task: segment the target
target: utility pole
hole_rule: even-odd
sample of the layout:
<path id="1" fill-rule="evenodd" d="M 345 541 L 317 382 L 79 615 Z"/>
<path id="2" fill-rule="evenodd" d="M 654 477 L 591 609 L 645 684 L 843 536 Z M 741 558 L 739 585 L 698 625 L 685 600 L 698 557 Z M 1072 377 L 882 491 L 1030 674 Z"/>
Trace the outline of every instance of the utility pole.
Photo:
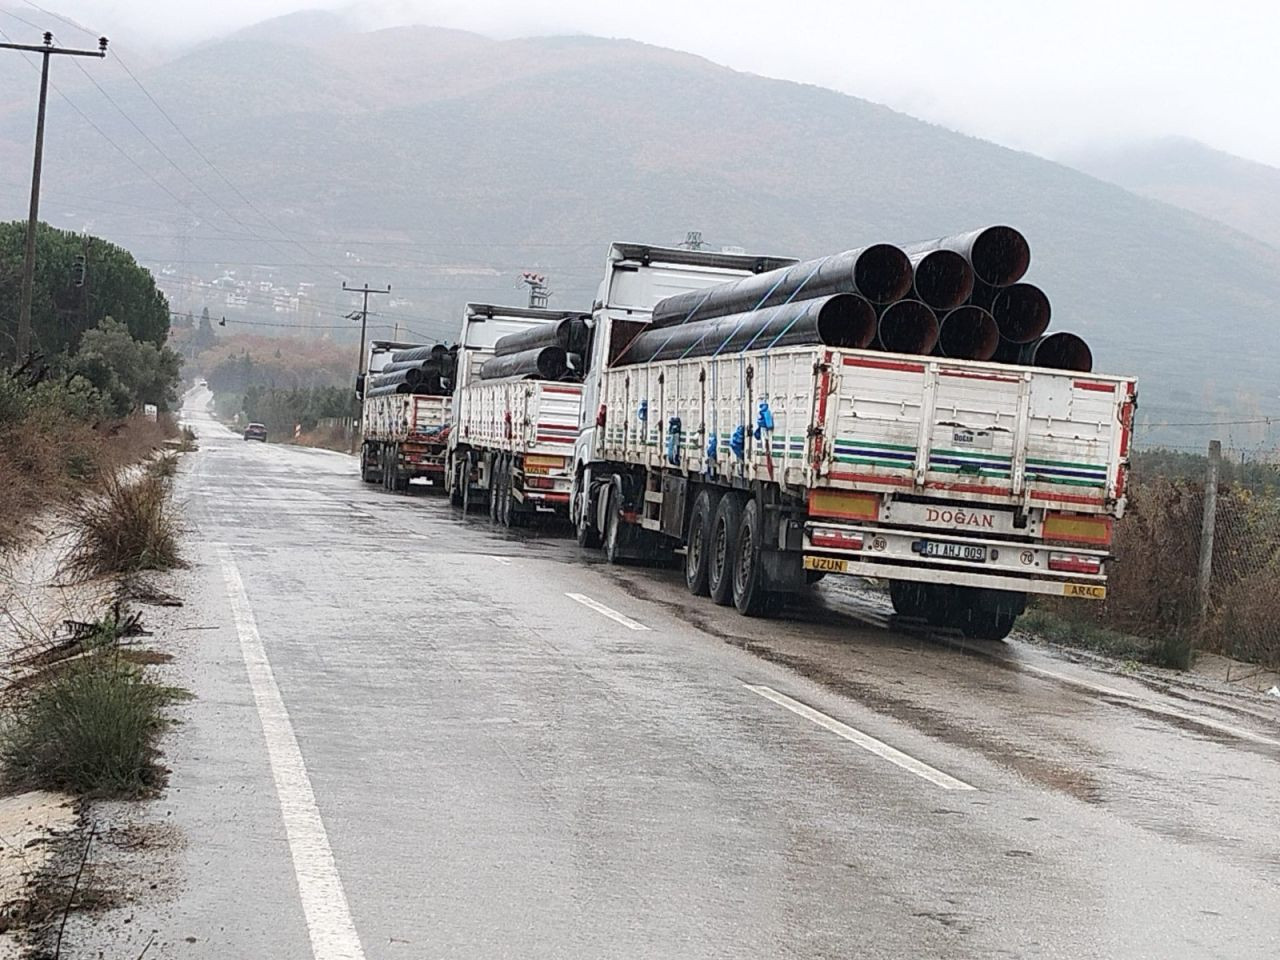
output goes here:
<path id="1" fill-rule="evenodd" d="M 50 59 L 51 55 L 66 55 L 105 58 L 108 41 L 106 37 L 99 38 L 98 50 L 83 50 L 53 46 L 53 34 L 45 31 L 42 45 L 28 45 L 13 43 L 0 43 L 0 48 L 37 53 L 42 56 L 42 63 L 28 225 L 26 236 L 16 345 L 17 359 L 19 363 L 31 350 L 31 316 L 35 259 L 35 237 L 38 219 L 41 172 Z"/>
<path id="2" fill-rule="evenodd" d="M 361 379 L 364 372 L 363 368 L 365 361 L 364 354 L 367 324 L 368 304 L 368 299 L 371 294 L 379 295 L 390 294 L 391 286 L 387 285 L 385 290 L 370 288 L 367 282 L 361 287 L 350 287 L 343 280 L 342 289 L 348 292 L 357 292 L 363 294 L 363 303 L 362 308 L 358 313 L 354 311 L 347 317 L 354 320 L 358 316 L 361 322 L 360 344 L 356 372 L 356 388 L 358 394 L 363 394 L 363 387 Z"/>
<path id="3" fill-rule="evenodd" d="M 1217 439 L 1209 443 L 1203 506 L 1200 558 L 1198 573 L 1198 606 L 1202 627 L 1208 616 L 1211 595 L 1212 573 L 1219 471 L 1219 465 L 1221 458 L 1221 443 Z"/>

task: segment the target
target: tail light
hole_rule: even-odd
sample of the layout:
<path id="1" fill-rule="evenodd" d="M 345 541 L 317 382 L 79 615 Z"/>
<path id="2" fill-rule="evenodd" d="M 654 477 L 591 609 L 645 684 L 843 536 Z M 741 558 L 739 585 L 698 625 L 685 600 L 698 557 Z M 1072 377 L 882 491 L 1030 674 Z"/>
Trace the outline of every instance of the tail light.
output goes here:
<path id="1" fill-rule="evenodd" d="M 524 486 L 533 489 L 554 489 L 554 480 L 548 477 L 526 475 L 524 481 Z"/>
<path id="2" fill-rule="evenodd" d="M 596 426 L 601 427 L 605 426 L 607 407 L 603 402 L 599 407 L 596 418 Z"/>
<path id="3" fill-rule="evenodd" d="M 1058 552 L 1051 552 L 1049 555 L 1048 566 L 1051 571 L 1090 575 L 1096 575 L 1101 572 L 1102 564 L 1102 559 L 1096 556 Z"/>
<path id="4" fill-rule="evenodd" d="M 858 533 L 854 533 L 834 528 L 814 527 L 810 533 L 810 542 L 815 547 L 846 550 L 860 550 L 863 545 L 863 536 Z"/>

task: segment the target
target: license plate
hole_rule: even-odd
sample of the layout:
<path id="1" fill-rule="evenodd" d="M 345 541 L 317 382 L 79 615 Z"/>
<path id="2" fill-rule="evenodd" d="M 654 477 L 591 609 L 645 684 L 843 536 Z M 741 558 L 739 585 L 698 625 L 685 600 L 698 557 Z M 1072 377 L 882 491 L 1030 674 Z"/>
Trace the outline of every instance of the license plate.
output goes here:
<path id="1" fill-rule="evenodd" d="M 804 556 L 803 565 L 805 569 L 823 572 L 840 573 L 848 572 L 848 562 L 842 559 L 818 556 Z"/>
<path id="2" fill-rule="evenodd" d="M 1077 583 L 1064 583 L 1063 596 L 1100 600 L 1106 599 L 1106 587 L 1101 585 Z"/>
<path id="3" fill-rule="evenodd" d="M 924 541 L 922 555 L 926 557 L 974 562 L 985 562 L 987 553 L 986 547 L 949 542 Z"/>

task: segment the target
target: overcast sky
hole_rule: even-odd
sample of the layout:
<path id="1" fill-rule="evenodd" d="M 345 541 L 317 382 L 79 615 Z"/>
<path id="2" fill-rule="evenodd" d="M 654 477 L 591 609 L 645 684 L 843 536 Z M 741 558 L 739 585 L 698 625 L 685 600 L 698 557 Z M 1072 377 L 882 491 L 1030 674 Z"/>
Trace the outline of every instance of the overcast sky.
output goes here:
<path id="1" fill-rule="evenodd" d="M 365 26 L 423 23 L 468 29 L 499 37 L 572 32 L 631 38 L 694 52 L 738 69 L 827 86 L 886 104 L 912 115 L 1019 148 L 1057 157 L 1094 142 L 1172 134 L 1188 135 L 1234 153 L 1280 166 L 1280 126 L 1276 104 L 1280 91 L 1280 5 L 1258 2 L 1166 0 L 884 0 L 789 0 L 785 3 L 750 0 L 563 0 L 374 0 L 356 7 Z M 352 9 L 350 2 L 318 0 L 37 0 L 40 5 L 73 17 L 133 47 L 191 43 L 271 16 L 309 8 Z M 23 0 L 0 0 L 35 22 L 43 16 Z"/>

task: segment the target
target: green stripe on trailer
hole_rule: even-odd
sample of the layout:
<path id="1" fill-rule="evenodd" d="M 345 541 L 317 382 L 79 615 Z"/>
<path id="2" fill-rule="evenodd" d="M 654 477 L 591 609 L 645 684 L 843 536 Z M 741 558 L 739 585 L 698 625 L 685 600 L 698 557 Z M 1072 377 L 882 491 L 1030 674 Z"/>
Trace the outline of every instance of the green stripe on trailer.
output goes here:
<path id="1" fill-rule="evenodd" d="M 1032 458 L 1028 457 L 1026 463 L 1044 466 L 1053 466 L 1073 469 L 1094 470 L 1102 473 L 1106 473 L 1106 466 L 1096 464 Z"/>
<path id="2" fill-rule="evenodd" d="M 882 466 L 902 470 L 914 470 L 914 464 L 902 461 L 867 458 L 837 455 L 833 458 L 838 462 L 863 465 Z"/>
<path id="3" fill-rule="evenodd" d="M 843 444 L 895 451 L 902 451 L 913 452 L 918 448 L 914 445 L 894 444 L 870 441 L 859 438 L 853 437 L 840 436 L 835 439 L 835 444 Z"/>

